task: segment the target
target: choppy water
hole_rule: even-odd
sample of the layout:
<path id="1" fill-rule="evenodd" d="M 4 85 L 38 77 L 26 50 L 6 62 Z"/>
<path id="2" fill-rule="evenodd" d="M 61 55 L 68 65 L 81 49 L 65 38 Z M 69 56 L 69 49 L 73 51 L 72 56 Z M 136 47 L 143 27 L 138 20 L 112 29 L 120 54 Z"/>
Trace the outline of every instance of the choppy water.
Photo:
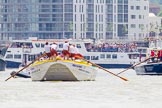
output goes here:
<path id="1" fill-rule="evenodd" d="M 117 77 L 114 76 L 102 70 L 98 70 L 98 75 L 97 73 L 96 81 L 92 81 L 70 82 L 59 82 L 61 81 L 53 82 L 32 82 L 31 79 L 17 78 L 12 78 L 5 82 L 4 80 L 8 78 L 9 74 L 12 70 L 8 70 L 0 72 L 0 108 L 90 108 L 146 108 L 162 108 L 162 76 L 137 76 L 134 70 L 129 70 L 123 73 L 121 76 L 130 80 L 126 82 Z M 108 69 L 115 73 L 121 72 L 123 69 Z"/>

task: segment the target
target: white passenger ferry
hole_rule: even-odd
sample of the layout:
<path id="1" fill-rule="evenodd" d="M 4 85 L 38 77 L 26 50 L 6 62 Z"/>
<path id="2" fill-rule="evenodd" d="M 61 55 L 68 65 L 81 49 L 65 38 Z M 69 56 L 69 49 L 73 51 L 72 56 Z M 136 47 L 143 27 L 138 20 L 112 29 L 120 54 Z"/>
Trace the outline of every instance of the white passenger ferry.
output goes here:
<path id="1" fill-rule="evenodd" d="M 139 62 L 139 53 L 137 52 L 120 52 L 114 51 L 112 50 L 108 52 L 109 51 L 94 50 L 90 50 L 86 47 L 90 44 L 93 44 L 92 41 L 88 40 L 69 40 L 69 43 L 75 44 L 77 47 L 79 51 L 85 58 L 91 62 L 95 63 L 105 68 L 126 68 L 131 66 L 135 63 Z M 35 60 L 37 56 L 38 56 L 44 52 L 44 46 L 47 41 L 47 40 L 34 40 L 30 39 L 28 40 L 13 40 L 11 44 L 9 46 L 4 57 L 4 61 L 5 60 L 7 64 L 6 65 L 7 68 L 19 68 L 20 65 L 26 65 Z M 62 53 L 61 52 L 63 47 L 64 40 L 48 40 L 49 44 L 50 43 L 52 43 L 55 41 L 58 45 L 58 52 Z"/>

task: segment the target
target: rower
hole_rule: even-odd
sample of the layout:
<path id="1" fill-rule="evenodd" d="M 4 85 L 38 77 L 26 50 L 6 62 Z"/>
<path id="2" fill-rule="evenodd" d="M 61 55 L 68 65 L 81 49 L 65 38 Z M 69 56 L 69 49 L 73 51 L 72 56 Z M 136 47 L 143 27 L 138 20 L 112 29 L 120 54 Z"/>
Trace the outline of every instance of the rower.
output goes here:
<path id="1" fill-rule="evenodd" d="M 62 53 L 64 57 L 64 61 L 66 59 L 69 59 L 70 54 L 69 51 L 69 44 L 67 40 L 66 40 L 64 44 L 63 45 L 63 49 Z"/>
<path id="2" fill-rule="evenodd" d="M 57 44 L 58 43 L 54 42 L 53 43 L 51 46 L 51 59 L 54 59 L 52 60 L 56 59 L 57 54 L 58 56 L 57 49 Z"/>
<path id="3" fill-rule="evenodd" d="M 83 56 L 79 53 L 78 48 L 74 45 L 76 44 L 74 44 L 70 46 L 70 52 L 72 60 L 77 59 L 83 59 Z"/>

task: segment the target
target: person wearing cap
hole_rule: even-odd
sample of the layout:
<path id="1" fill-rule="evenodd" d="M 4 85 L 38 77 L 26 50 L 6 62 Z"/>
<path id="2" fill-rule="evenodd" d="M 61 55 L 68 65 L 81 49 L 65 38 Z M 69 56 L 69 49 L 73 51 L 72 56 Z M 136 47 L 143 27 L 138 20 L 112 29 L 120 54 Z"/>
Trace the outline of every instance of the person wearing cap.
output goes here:
<path id="1" fill-rule="evenodd" d="M 57 49 L 57 43 L 53 42 L 51 46 L 51 59 L 54 59 L 52 60 L 56 59 L 57 54 L 58 56 Z"/>
<path id="2" fill-rule="evenodd" d="M 64 57 L 64 59 L 69 59 L 70 54 L 69 51 L 69 45 L 68 41 L 65 41 L 64 45 L 63 43 L 63 48 L 62 53 Z"/>
<path id="3" fill-rule="evenodd" d="M 45 48 L 45 52 L 49 59 L 50 59 L 51 55 L 51 46 L 47 43 L 49 42 L 46 42 L 44 48 Z"/>

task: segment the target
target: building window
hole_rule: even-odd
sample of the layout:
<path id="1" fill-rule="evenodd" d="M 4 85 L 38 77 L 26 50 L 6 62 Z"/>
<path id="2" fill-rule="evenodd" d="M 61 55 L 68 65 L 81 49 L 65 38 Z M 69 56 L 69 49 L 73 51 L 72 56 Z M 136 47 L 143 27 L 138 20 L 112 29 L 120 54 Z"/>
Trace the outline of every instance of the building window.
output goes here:
<path id="1" fill-rule="evenodd" d="M 106 3 L 113 3 L 113 0 L 106 0 Z"/>
<path id="2" fill-rule="evenodd" d="M 123 22 L 123 14 L 118 14 L 118 22 Z"/>
<path id="3" fill-rule="evenodd" d="M 131 15 L 131 19 L 136 19 L 136 16 L 135 15 Z"/>
<path id="4" fill-rule="evenodd" d="M 131 28 L 136 28 L 136 25 L 135 24 L 131 24 Z"/>
<path id="5" fill-rule="evenodd" d="M 118 0 L 118 3 L 122 4 L 123 2 L 123 0 Z"/>
<path id="6" fill-rule="evenodd" d="M 131 6 L 131 10 L 134 10 L 134 6 Z"/>
<path id="7" fill-rule="evenodd" d="M 128 14 L 124 14 L 124 22 L 128 22 Z"/>
<path id="8" fill-rule="evenodd" d="M 123 5 L 118 5 L 118 13 L 123 13 Z"/>
<path id="9" fill-rule="evenodd" d="M 136 10 L 140 10 L 140 6 L 136 6 Z"/>

